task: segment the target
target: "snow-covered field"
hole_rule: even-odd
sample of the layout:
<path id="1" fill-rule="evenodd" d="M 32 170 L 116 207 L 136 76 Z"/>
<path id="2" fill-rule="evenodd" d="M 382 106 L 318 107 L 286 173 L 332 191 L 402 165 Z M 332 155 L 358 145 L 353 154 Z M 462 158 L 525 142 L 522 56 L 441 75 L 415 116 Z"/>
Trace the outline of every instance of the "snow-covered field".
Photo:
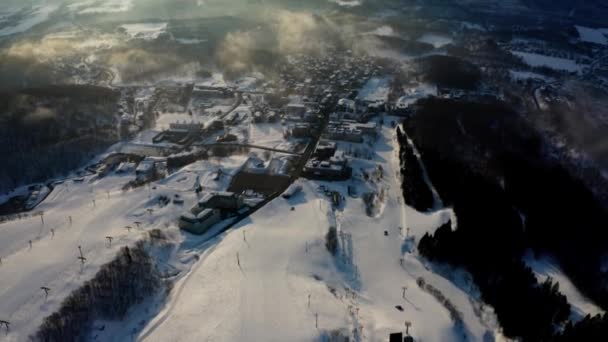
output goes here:
<path id="1" fill-rule="evenodd" d="M 79 14 L 95 14 L 114 13 L 125 12 L 130 10 L 133 6 L 133 0 L 85 0 L 69 5 L 68 7 L 75 12 Z"/>
<path id="2" fill-rule="evenodd" d="M 551 68 L 551 69 L 560 70 L 571 72 L 580 72 L 584 68 L 573 60 L 562 58 L 543 55 L 535 53 L 522 52 L 518 51 L 512 51 L 512 55 L 513 54 L 522 58 L 525 63 L 533 67 L 541 67 L 543 66 Z"/>
<path id="3" fill-rule="evenodd" d="M 608 45 L 608 39 L 605 33 L 605 29 L 596 29 L 580 26 L 575 26 L 578 32 L 581 41 L 585 42 L 598 44 L 603 45 Z"/>
<path id="4" fill-rule="evenodd" d="M 128 36 L 135 39 L 152 40 L 156 39 L 162 34 L 166 32 L 167 27 L 167 23 L 139 23 L 135 24 L 125 24 L 120 26 L 123 28 Z"/>
<path id="5" fill-rule="evenodd" d="M 549 79 L 549 78 L 543 75 L 536 73 L 533 72 L 519 71 L 510 70 L 509 72 L 512 80 L 525 80 L 530 79 L 545 80 Z"/>
<path id="6" fill-rule="evenodd" d="M 382 101 L 386 102 L 388 100 L 388 96 L 390 89 L 390 79 L 385 77 L 384 78 L 376 77 L 371 77 L 367 82 L 361 90 L 357 96 L 358 99 L 363 101 L 374 102 Z"/>
<path id="7" fill-rule="evenodd" d="M 396 107 L 401 109 L 406 108 L 410 105 L 416 102 L 417 100 L 431 96 L 437 96 L 437 87 L 433 85 L 427 84 L 420 84 L 419 86 L 404 89 L 404 95 L 399 98 L 396 103 Z"/>
<path id="8" fill-rule="evenodd" d="M 432 45 L 436 48 L 439 48 L 449 44 L 453 43 L 453 39 L 449 37 L 441 35 L 429 33 L 427 33 L 418 39 L 419 42 L 427 43 Z"/>
<path id="9" fill-rule="evenodd" d="M 349 7 L 353 7 L 360 6 L 363 2 L 363 0 L 328 0 L 331 2 L 335 3 L 340 6 Z"/>

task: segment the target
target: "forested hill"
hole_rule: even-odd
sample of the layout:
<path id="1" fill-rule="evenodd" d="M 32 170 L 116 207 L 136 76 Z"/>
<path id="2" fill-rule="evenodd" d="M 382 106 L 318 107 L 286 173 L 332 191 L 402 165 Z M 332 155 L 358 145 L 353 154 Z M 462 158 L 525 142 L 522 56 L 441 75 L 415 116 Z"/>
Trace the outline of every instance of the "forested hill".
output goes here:
<path id="1" fill-rule="evenodd" d="M 568 322 L 570 307 L 556 284 L 549 281 L 539 284 L 530 268 L 521 260 L 526 249 L 553 255 L 578 289 L 603 308 L 608 309 L 608 272 L 601 266 L 608 249 L 608 232 L 604 227 L 608 214 L 597 202 L 591 192 L 557 164 L 542 157 L 542 138 L 506 105 L 499 102 L 482 103 L 430 98 L 418 102 L 415 114 L 404 121 L 399 143 L 405 144 L 405 133 L 411 138 L 421 154 L 429 176 L 445 205 L 453 207 L 458 220 L 458 230 L 452 231 L 448 225 L 437 230 L 434 235 L 424 235 L 419 244 L 419 251 L 431 260 L 441 261 L 464 267 L 472 274 L 486 302 L 494 307 L 506 335 L 512 337 L 522 337 L 524 341 L 558 340 L 597 341 L 597 338 L 579 338 L 605 336 L 608 318 L 587 319 L 573 327 Z M 560 335 L 554 327 L 567 325 L 567 329 Z M 409 187 L 421 186 L 419 182 Z"/>

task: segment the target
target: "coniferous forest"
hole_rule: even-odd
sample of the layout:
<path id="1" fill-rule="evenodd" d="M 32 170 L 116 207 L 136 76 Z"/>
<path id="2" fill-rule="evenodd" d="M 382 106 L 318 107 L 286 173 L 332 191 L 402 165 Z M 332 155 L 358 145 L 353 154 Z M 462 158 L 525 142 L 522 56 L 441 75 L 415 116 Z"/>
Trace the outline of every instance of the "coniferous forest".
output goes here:
<path id="1" fill-rule="evenodd" d="M 502 102 L 481 103 L 431 98 L 419 101 L 415 115 L 404 120 L 403 128 L 416 145 L 432 182 L 446 206 L 453 207 L 459 226 L 454 231 L 446 225 L 422 237 L 418 246 L 419 252 L 430 260 L 463 267 L 470 272 L 485 302 L 493 306 L 507 337 L 520 337 L 525 341 L 599 341 L 606 337 L 608 317 L 587 317 L 575 324 L 569 321 L 570 307 L 557 284 L 550 280 L 540 283 L 522 260 L 525 251 L 554 256 L 567 274 L 580 291 L 604 309 L 608 308 L 607 274 L 600 265 L 608 249 L 608 233 L 603 227 L 608 218 L 606 209 L 601 207 L 587 188 L 557 163 L 543 156 L 542 138 Z M 404 190 L 420 188 L 419 177 L 404 177 Z M 407 146 L 406 135 L 400 134 L 400 146 Z"/>

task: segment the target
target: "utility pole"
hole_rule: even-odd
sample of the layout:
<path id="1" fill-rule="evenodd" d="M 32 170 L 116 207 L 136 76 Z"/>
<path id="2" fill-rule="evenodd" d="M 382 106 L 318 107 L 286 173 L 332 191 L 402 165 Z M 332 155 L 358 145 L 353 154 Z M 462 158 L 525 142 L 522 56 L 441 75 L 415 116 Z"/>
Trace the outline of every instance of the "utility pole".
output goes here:
<path id="1" fill-rule="evenodd" d="M 133 223 L 137 226 L 138 230 L 140 228 L 141 222 L 137 221 L 136 221 Z"/>
<path id="2" fill-rule="evenodd" d="M 108 242 L 108 248 L 111 248 L 113 239 L 114 238 L 110 236 L 106 236 L 106 238 Z"/>
<path id="3" fill-rule="evenodd" d="M 72 224 L 72 216 L 68 216 L 69 225 L 71 226 Z"/>
<path id="4" fill-rule="evenodd" d="M 237 252 L 236 254 L 237 264 L 240 269 L 241 269 L 240 259 L 239 257 L 239 253 Z"/>
<path id="5" fill-rule="evenodd" d="M 318 330 L 318 313 L 315 313 L 315 326 Z"/>
<path id="6" fill-rule="evenodd" d="M 310 308 L 311 296 L 311 294 L 308 294 L 308 308 Z"/>
<path id="7" fill-rule="evenodd" d="M 130 226 L 125 226 L 125 227 L 128 231 L 129 234 L 131 232 L 129 231 L 133 228 Z"/>
<path id="8" fill-rule="evenodd" d="M 402 298 L 405 299 L 405 293 L 407 289 L 407 286 L 402 286 L 403 293 L 402 294 Z"/>
<path id="9" fill-rule="evenodd" d="M 86 258 L 84 257 L 81 247 L 82 246 L 78 246 L 79 251 L 80 255 L 78 258 L 81 262 L 83 265 L 86 261 Z"/>
<path id="10" fill-rule="evenodd" d="M 10 322 L 4 320 L 0 320 L 0 326 L 4 325 L 7 333 L 9 332 L 10 328 Z"/>
<path id="11" fill-rule="evenodd" d="M 29 248 L 31 251 L 32 247 L 32 240 L 27 241 L 29 242 Z"/>
<path id="12" fill-rule="evenodd" d="M 409 329 L 412 324 L 410 321 L 405 321 L 406 333 L 407 336 L 409 336 Z"/>
<path id="13" fill-rule="evenodd" d="M 44 291 L 45 295 L 45 302 L 48 298 L 48 295 L 50 291 L 51 290 L 47 287 L 46 287 L 42 286 L 44 287 L 39 288 Z"/>
<path id="14" fill-rule="evenodd" d="M 40 215 L 42 225 L 44 225 L 44 212 L 41 212 Z"/>
<path id="15" fill-rule="evenodd" d="M 55 230 L 53 229 L 49 230 L 51 231 L 52 237 L 52 239 L 55 235 Z"/>

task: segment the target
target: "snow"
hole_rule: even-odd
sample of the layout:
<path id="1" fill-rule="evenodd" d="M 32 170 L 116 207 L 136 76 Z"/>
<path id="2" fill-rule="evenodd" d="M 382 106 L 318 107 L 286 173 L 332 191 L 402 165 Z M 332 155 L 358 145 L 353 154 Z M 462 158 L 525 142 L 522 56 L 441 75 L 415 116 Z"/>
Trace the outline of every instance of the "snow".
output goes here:
<path id="1" fill-rule="evenodd" d="M 543 66 L 551 68 L 551 69 L 560 70 L 571 72 L 579 72 L 582 70 L 582 66 L 577 64 L 574 60 L 571 60 L 563 58 L 555 57 L 533 53 L 524 52 L 516 51 L 512 51 L 513 54 L 522 58 L 525 63 L 533 67 L 539 67 Z"/>
<path id="2" fill-rule="evenodd" d="M 375 102 L 385 102 L 388 100 L 388 96 L 390 89 L 389 78 L 383 77 L 371 77 L 366 83 L 357 96 L 357 99 L 374 103 Z"/>
<path id="3" fill-rule="evenodd" d="M 33 7 L 32 11 L 19 22 L 14 25 L 5 26 L 0 29 L 0 37 L 5 36 L 11 35 L 24 32 L 29 30 L 35 26 L 48 20 L 50 15 L 56 11 L 60 6 L 56 4 L 49 4 L 47 5 L 40 5 Z"/>
<path id="4" fill-rule="evenodd" d="M 396 107 L 402 109 L 406 108 L 410 105 L 416 102 L 417 100 L 431 96 L 437 96 L 437 89 L 436 85 L 424 84 L 417 85 L 419 86 L 404 89 L 405 94 L 398 99 L 396 103 Z"/>
<path id="5" fill-rule="evenodd" d="M 185 38 L 177 38 L 174 40 L 181 44 L 188 45 L 194 45 L 204 43 L 208 41 L 207 39 L 186 38 Z"/>
<path id="6" fill-rule="evenodd" d="M 381 162 L 386 176 L 376 184 L 367 184 L 358 177 L 351 181 L 330 183 L 301 180 L 302 191 L 288 200 L 279 197 L 230 230 L 210 242 L 199 254 L 200 260 L 176 284 L 168 301 L 160 312 L 138 336 L 141 341 L 257 340 L 262 341 L 311 341 L 328 331 L 340 330 L 355 340 L 387 340 L 389 332 L 402 331 L 405 319 L 413 323 L 410 331 L 416 340 L 437 341 L 457 341 L 464 337 L 474 341 L 484 341 L 485 334 L 500 336 L 494 319 L 478 317 L 475 304 L 479 300 L 470 296 L 462 286 L 430 271 L 415 251 L 411 238 L 417 239 L 450 219 L 452 214 L 449 209 L 423 214 L 403 205 L 397 176 L 399 163 L 394 131 L 384 126 L 382 137 L 373 147 L 375 152 L 372 160 L 362 159 L 353 160 L 353 168 L 370 168 Z M 333 209 L 328 197 L 316 189 L 321 185 L 346 195 L 346 187 L 351 184 L 363 192 L 370 186 L 387 189 L 387 197 L 378 214 L 373 217 L 366 216 L 361 198 L 347 198 L 344 206 Z M 415 280 L 422 276 L 451 300 L 463 314 L 466 331 L 456 329 L 446 309 L 429 294 L 418 287 Z M 330 225 L 338 227 L 340 248 L 335 258 L 325 248 L 325 236 Z M 409 239 L 404 239 L 405 230 L 400 231 L 397 227 L 410 227 Z M 402 298 L 402 286 L 406 286 L 406 300 Z M 405 311 L 396 310 L 395 305 L 401 305 Z M 318 329 L 314 326 L 318 316 Z M 356 327 L 358 334 L 351 334 Z"/>
<path id="7" fill-rule="evenodd" d="M 417 41 L 430 44 L 434 46 L 435 48 L 439 48 L 449 44 L 453 43 L 453 39 L 449 37 L 441 35 L 430 33 L 426 33 L 421 37 L 417 39 Z"/>
<path id="8" fill-rule="evenodd" d="M 26 186 L 21 186 L 11 191 L 6 193 L 0 194 L 0 204 L 4 204 L 5 203 L 13 197 L 22 196 L 27 196 L 29 193 L 29 185 L 24 185 Z"/>
<path id="9" fill-rule="evenodd" d="M 384 36 L 391 37 L 396 36 L 396 34 L 393 28 L 387 25 L 385 25 L 378 27 L 378 28 L 370 33 L 380 36 Z"/>
<path id="10" fill-rule="evenodd" d="M 197 83 L 196 86 L 205 87 L 226 87 L 227 83 L 224 78 L 223 74 L 218 72 L 213 72 L 212 76 Z"/>
<path id="11" fill-rule="evenodd" d="M 577 30 L 581 41 L 585 42 L 598 44 L 603 45 L 608 45 L 608 39 L 605 34 L 599 29 L 595 29 L 577 25 L 575 27 Z"/>
<path id="12" fill-rule="evenodd" d="M 198 183 L 206 190 L 222 191 L 227 188 L 231 177 L 246 160 L 246 156 L 235 156 L 223 159 L 220 166 L 217 161 L 207 160 L 196 162 L 180 170 L 150 187 L 143 187 L 124 192 L 121 186 L 134 178 L 134 174 L 119 175 L 112 173 L 100 180 L 95 176 L 86 176 L 83 182 L 75 182 L 69 179 L 58 185 L 36 210 L 44 212 L 44 223 L 39 215 L 0 224 L 0 255 L 2 262 L 0 269 L 0 319 L 10 320 L 11 328 L 7 335 L 2 334 L 2 341 L 24 341 L 35 331 L 45 317 L 58 310 L 63 299 L 87 280 L 92 278 L 100 266 L 110 261 L 120 247 L 131 244 L 143 238 L 148 230 L 161 228 L 176 236 L 175 241 L 185 240 L 174 224 L 178 216 L 197 201 L 194 191 Z M 155 199 L 159 194 L 171 198 L 178 193 L 185 201 L 184 205 L 169 204 L 165 207 L 159 207 Z M 79 245 L 88 261 L 83 267 L 77 259 Z M 188 251 L 182 251 L 179 270 L 187 266 Z M 225 175 L 214 181 L 214 175 L 220 167 Z M 45 286 L 51 289 L 47 300 L 40 286 Z M 114 238 L 111 249 L 106 244 L 106 235 Z M 134 226 L 135 221 L 143 222 L 141 229 Z M 133 227 L 130 232 L 124 227 L 128 225 Z M 152 213 L 147 212 L 148 208 L 154 209 Z M 32 249 L 28 246 L 32 240 Z M 127 332 L 120 337 L 125 338 Z"/>
<path id="13" fill-rule="evenodd" d="M 117 13 L 129 11 L 133 6 L 133 0 L 105 0 L 101 1 L 95 0 L 86 0 L 81 2 L 70 5 L 70 9 L 78 12 L 78 14 L 96 14 Z"/>
<path id="14" fill-rule="evenodd" d="M 465 22 L 461 22 L 461 27 L 464 29 L 482 31 L 486 31 L 486 30 L 482 25 L 475 23 L 469 22 L 463 21 Z"/>
<path id="15" fill-rule="evenodd" d="M 253 144 L 266 147 L 289 150 L 292 144 L 285 140 L 283 135 L 285 127 L 278 123 L 263 123 L 255 124 L 255 123 L 250 125 L 249 136 L 249 140 Z"/>
<path id="16" fill-rule="evenodd" d="M 363 1 L 364 0 L 328 0 L 340 6 L 347 7 L 356 7 L 362 5 Z"/>
<path id="17" fill-rule="evenodd" d="M 544 80 L 548 80 L 549 78 L 543 75 L 536 73 L 533 72 L 519 71 L 510 70 L 509 72 L 512 79 L 515 80 L 524 80 L 531 79 Z"/>
<path id="18" fill-rule="evenodd" d="M 121 28 L 125 29 L 128 36 L 135 39 L 152 40 L 156 40 L 161 34 L 166 33 L 167 23 L 139 23 L 135 24 L 127 24 L 121 25 Z"/>
<path id="19" fill-rule="evenodd" d="M 583 295 L 563 272 L 556 261 L 550 257 L 546 256 L 535 258 L 531 252 L 528 252 L 524 258 L 525 263 L 531 268 L 536 275 L 539 281 L 543 281 L 550 277 L 555 282 L 559 283 L 559 290 L 567 299 L 572 308 L 571 318 L 575 321 L 582 319 L 588 314 L 593 316 L 597 314 L 604 314 L 603 310 Z"/>

